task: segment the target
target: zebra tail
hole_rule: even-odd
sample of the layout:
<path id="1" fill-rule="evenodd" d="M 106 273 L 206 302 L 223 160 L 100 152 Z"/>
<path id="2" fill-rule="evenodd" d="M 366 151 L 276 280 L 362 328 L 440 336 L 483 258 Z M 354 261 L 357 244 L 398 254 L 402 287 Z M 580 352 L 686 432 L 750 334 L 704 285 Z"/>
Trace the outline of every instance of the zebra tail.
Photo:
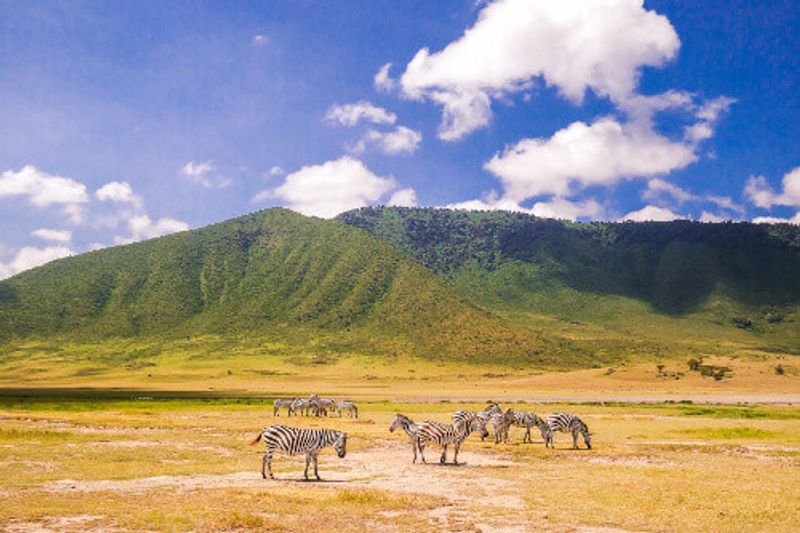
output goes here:
<path id="1" fill-rule="evenodd" d="M 257 444 L 262 438 L 262 433 L 264 432 L 259 432 L 258 436 L 252 441 L 250 443 L 251 446 L 253 446 Z"/>

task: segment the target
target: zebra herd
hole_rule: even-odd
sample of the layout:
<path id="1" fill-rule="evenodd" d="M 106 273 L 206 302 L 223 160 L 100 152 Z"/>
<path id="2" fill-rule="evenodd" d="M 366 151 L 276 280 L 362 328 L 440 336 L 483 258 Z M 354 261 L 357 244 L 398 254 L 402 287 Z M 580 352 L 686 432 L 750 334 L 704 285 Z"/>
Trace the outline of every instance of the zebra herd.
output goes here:
<path id="1" fill-rule="evenodd" d="M 453 446 L 453 464 L 458 464 L 458 453 L 464 441 L 473 433 L 479 434 L 482 440 L 489 436 L 488 425 L 492 425 L 495 443 L 508 442 L 509 428 L 513 426 L 525 428 L 524 442 L 533 442 L 530 433 L 533 427 L 538 428 L 547 448 L 554 448 L 554 436 L 556 432 L 572 433 L 574 450 L 578 448 L 578 436 L 582 435 L 587 449 L 591 449 L 591 434 L 586 424 L 577 416 L 566 413 L 555 413 L 544 419 L 533 413 L 508 409 L 503 411 L 498 404 L 493 403 L 481 411 L 456 411 L 452 416 L 453 423 L 449 424 L 433 421 L 415 422 L 410 418 L 397 412 L 388 430 L 393 433 L 399 428 L 407 434 L 413 451 L 412 463 L 416 463 L 418 454 L 425 464 L 424 450 L 430 444 L 442 447 L 441 463 L 446 464 L 448 446 Z M 322 429 L 303 429 L 280 425 L 266 427 L 252 442 L 252 446 L 263 440 L 267 449 L 262 462 L 262 477 L 273 479 L 271 464 L 274 450 L 280 450 L 290 455 L 306 454 L 304 477 L 308 481 L 308 469 L 313 460 L 315 478 L 319 480 L 318 467 L 318 455 L 325 447 L 333 447 L 340 458 L 345 458 L 347 436 L 344 432 Z M 275 400 L 274 417 L 282 406 L 288 409 L 288 415 L 313 413 L 317 416 L 327 416 L 328 411 L 337 412 L 342 416 L 343 404 L 352 406 L 352 416 L 358 417 L 358 411 L 353 402 L 326 400 L 313 395 L 308 399 Z"/>
<path id="2" fill-rule="evenodd" d="M 290 399 L 276 399 L 274 402 L 273 416 L 278 416 L 281 408 L 287 408 L 287 416 L 298 415 L 308 416 L 312 414 L 318 417 L 338 413 L 340 418 L 345 413 L 352 418 L 358 418 L 358 407 L 352 402 L 348 400 L 339 400 L 327 399 L 321 398 L 314 393 L 307 399 L 302 399 L 298 397 Z"/>
<path id="3" fill-rule="evenodd" d="M 591 435 L 586 424 L 577 416 L 565 413 L 555 413 L 544 419 L 531 412 L 519 411 L 512 408 L 503 411 L 498 404 L 492 403 L 482 411 L 478 412 L 466 411 L 456 411 L 452 416 L 454 423 L 478 418 L 485 425 L 492 424 L 495 444 L 502 442 L 507 443 L 509 439 L 509 428 L 514 426 L 526 429 L 523 442 L 532 443 L 531 432 L 532 427 L 538 428 L 546 447 L 554 448 L 554 433 L 559 432 L 571 433 L 573 438 L 573 448 L 578 449 L 578 435 L 582 435 L 587 448 L 591 450 Z M 482 435 L 482 440 L 489 435 L 486 431 L 486 436 Z"/>

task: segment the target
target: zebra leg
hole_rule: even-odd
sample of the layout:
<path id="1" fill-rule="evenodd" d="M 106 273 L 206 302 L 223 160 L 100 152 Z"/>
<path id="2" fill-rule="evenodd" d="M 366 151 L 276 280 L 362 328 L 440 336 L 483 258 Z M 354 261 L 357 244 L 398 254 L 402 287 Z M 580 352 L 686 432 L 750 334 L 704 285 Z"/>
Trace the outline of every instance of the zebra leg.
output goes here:
<path id="1" fill-rule="evenodd" d="M 321 480 L 321 479 L 318 473 L 318 455 L 314 454 L 313 458 L 314 468 L 314 474 L 317 480 Z"/>
<path id="2" fill-rule="evenodd" d="M 418 445 L 412 439 L 412 445 L 413 457 L 412 464 L 415 464 L 417 459 L 417 449 Z"/>
<path id="3" fill-rule="evenodd" d="M 530 429 L 529 425 L 526 429 L 526 433 L 523 442 L 526 443 L 530 443 L 532 439 L 531 440 Z"/>
<path id="4" fill-rule="evenodd" d="M 304 477 L 307 482 L 308 480 L 308 470 L 311 459 L 311 453 L 307 453 L 306 456 L 306 460 L 304 473 Z"/>
<path id="5" fill-rule="evenodd" d="M 425 446 L 423 442 L 422 441 L 418 441 L 418 444 L 420 455 L 421 458 L 423 463 L 426 463 L 426 460 L 424 456 L 424 448 Z"/>
<path id="6" fill-rule="evenodd" d="M 578 445 L 577 440 L 578 442 L 578 436 L 579 432 L 577 430 L 573 430 L 572 434 L 573 440 L 573 449 L 578 449 Z"/>
<path id="7" fill-rule="evenodd" d="M 273 448 L 269 447 L 267 451 L 264 455 L 262 461 L 262 479 L 266 479 L 267 477 L 265 469 L 269 472 L 269 478 L 274 480 L 274 476 L 271 469 L 271 465 L 273 452 Z"/>
<path id="8" fill-rule="evenodd" d="M 443 450 L 442 454 L 440 458 L 440 462 L 441 464 L 445 464 L 446 462 L 447 444 L 444 444 L 443 446 Z"/>
<path id="9" fill-rule="evenodd" d="M 453 462 L 454 466 L 459 464 L 457 459 L 460 446 L 461 443 L 462 442 L 458 441 L 454 443 L 454 453 Z"/>

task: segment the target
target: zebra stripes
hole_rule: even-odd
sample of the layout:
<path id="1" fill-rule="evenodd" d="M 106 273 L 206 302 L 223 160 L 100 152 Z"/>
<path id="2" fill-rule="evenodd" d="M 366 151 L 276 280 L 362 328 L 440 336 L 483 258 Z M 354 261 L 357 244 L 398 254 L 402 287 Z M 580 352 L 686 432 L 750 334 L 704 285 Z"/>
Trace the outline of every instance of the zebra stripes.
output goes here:
<path id="1" fill-rule="evenodd" d="M 280 408 L 287 408 L 287 416 L 291 416 L 294 412 L 294 405 L 298 398 L 296 397 L 290 400 L 284 399 L 274 399 L 274 407 L 273 416 L 279 416 L 279 412 Z"/>
<path id="2" fill-rule="evenodd" d="M 328 416 L 339 412 L 341 417 L 340 409 L 344 406 L 350 417 L 358 418 L 358 410 L 355 404 L 348 400 L 342 400 L 338 402 L 332 399 L 321 398 L 314 393 L 307 399 L 303 399 L 296 397 L 290 399 L 275 399 L 274 403 L 273 416 L 279 416 L 280 408 L 287 408 L 287 416 L 298 415 L 308 416 L 310 413 L 317 417 L 324 416 Z"/>
<path id="3" fill-rule="evenodd" d="M 408 436 L 412 446 L 413 456 L 412 464 L 417 462 L 417 452 L 420 447 L 419 439 L 417 433 L 419 426 L 408 417 L 399 413 L 397 413 L 394 418 L 392 423 L 390 426 L 389 431 L 393 433 L 396 429 L 401 428 Z"/>
<path id="4" fill-rule="evenodd" d="M 262 460 L 262 478 L 266 479 L 268 471 L 270 479 L 274 479 L 271 467 L 273 454 L 276 449 L 286 452 L 289 456 L 305 453 L 306 459 L 304 477 L 307 481 L 309 464 L 313 459 L 314 473 L 317 480 L 321 479 L 318 473 L 318 455 L 321 450 L 327 447 L 334 447 L 339 457 L 344 458 L 346 454 L 346 445 L 347 435 L 342 432 L 324 429 L 303 429 L 280 425 L 274 425 L 266 428 L 250 443 L 254 445 L 263 440 L 267 448 Z"/>
<path id="5" fill-rule="evenodd" d="M 423 463 L 426 462 L 424 455 L 424 447 L 427 442 L 434 443 L 442 447 L 442 454 L 440 460 L 441 465 L 446 463 L 447 447 L 453 443 L 454 449 L 453 464 L 458 465 L 457 457 L 460 447 L 464 440 L 474 431 L 479 431 L 486 432 L 485 425 L 481 418 L 475 416 L 468 422 L 458 422 L 448 425 L 436 422 L 427 421 L 418 425 L 416 433 L 417 441 Z"/>
<path id="6" fill-rule="evenodd" d="M 533 413 L 509 409 L 510 413 L 509 417 L 510 419 L 510 424 L 527 429 L 523 439 L 523 443 L 532 443 L 531 432 L 531 427 L 539 427 L 539 423 L 541 420 L 538 416 Z"/>
<path id="7" fill-rule="evenodd" d="M 502 412 L 500 408 L 497 404 L 492 404 L 482 411 L 478 412 L 462 410 L 453 413 L 452 418 L 454 423 L 462 422 L 469 423 L 474 418 L 480 418 L 484 426 L 489 422 L 492 415 L 499 412 Z M 481 435 L 481 441 L 484 441 L 485 437 L 488 436 L 488 431 L 483 431 Z"/>
<path id="8" fill-rule="evenodd" d="M 338 402 L 336 408 L 339 413 L 339 417 L 342 417 L 343 412 L 347 411 L 349 417 L 358 419 L 358 408 L 352 401 L 342 400 Z"/>
<path id="9" fill-rule="evenodd" d="M 572 433 L 573 441 L 573 449 L 578 449 L 578 445 L 577 441 L 579 432 L 583 437 L 587 449 L 591 449 L 591 435 L 586 424 L 581 419 L 574 415 L 562 412 L 553 414 L 548 417 L 547 422 L 551 433 L 559 432 Z M 553 436 L 551 434 L 550 441 L 552 445 Z"/>

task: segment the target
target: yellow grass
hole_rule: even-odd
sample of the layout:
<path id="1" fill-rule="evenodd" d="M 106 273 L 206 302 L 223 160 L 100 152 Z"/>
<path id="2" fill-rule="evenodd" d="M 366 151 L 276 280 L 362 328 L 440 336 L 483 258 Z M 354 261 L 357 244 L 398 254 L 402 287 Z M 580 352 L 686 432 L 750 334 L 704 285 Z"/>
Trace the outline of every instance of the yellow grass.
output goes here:
<path id="1" fill-rule="evenodd" d="M 0 529 L 31 528 L 151 531 L 285 530 L 292 531 L 327 530 L 353 531 L 490 530 L 504 525 L 530 530 L 570 531 L 583 527 L 602 527 L 641 531 L 791 531 L 800 528 L 800 408 L 789 406 L 731 406 L 668 404 L 514 404 L 518 408 L 544 414 L 562 409 L 580 414 L 594 432 L 594 449 L 571 450 L 571 436 L 557 435 L 557 450 L 546 450 L 535 432 L 535 444 L 521 444 L 522 430 L 513 428 L 511 443 L 498 445 L 471 437 L 464 447 L 461 467 L 410 464 L 411 452 L 405 435 L 387 432 L 394 412 L 401 411 L 416 419 L 446 420 L 456 408 L 481 408 L 481 403 L 399 401 L 362 401 L 361 419 L 273 418 L 270 402 L 253 400 L 120 400 L 55 402 L 5 400 L 0 405 Z M 277 422 L 308 427 L 331 427 L 349 432 L 348 456 L 340 461 L 329 449 L 320 459 L 320 474 L 335 483 L 296 483 L 302 475 L 303 458 L 275 457 L 276 482 L 260 480 L 260 450 L 247 445 L 263 426 Z M 430 385 L 426 394 L 438 397 L 446 392 Z M 435 464 L 439 451 L 431 448 L 425 455 Z"/>

